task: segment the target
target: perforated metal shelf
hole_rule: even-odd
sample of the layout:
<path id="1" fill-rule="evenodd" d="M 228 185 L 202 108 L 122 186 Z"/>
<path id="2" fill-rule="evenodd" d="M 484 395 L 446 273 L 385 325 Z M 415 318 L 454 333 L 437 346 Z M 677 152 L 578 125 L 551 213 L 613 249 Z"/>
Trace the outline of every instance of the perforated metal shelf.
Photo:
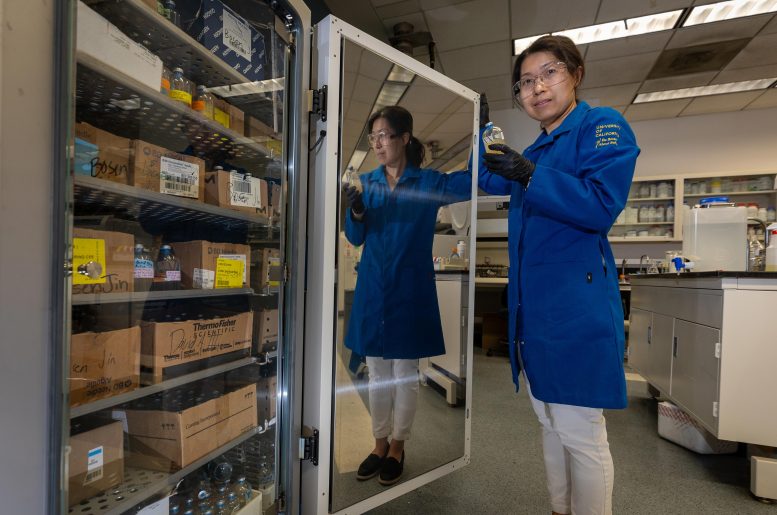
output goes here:
<path id="1" fill-rule="evenodd" d="M 126 138 L 142 140 L 181 153 L 190 153 L 219 161 L 227 161 L 245 168 L 257 177 L 263 177 L 268 167 L 277 168 L 280 157 L 270 149 L 207 118 L 180 102 L 175 101 L 105 63 L 77 51 L 76 106 L 79 121 L 84 121 L 106 131 Z"/>
<path id="2" fill-rule="evenodd" d="M 90 294 L 85 294 L 73 295 L 72 300 L 72 305 L 86 305 L 116 303 L 123 303 L 142 302 L 162 300 L 173 300 L 197 298 L 230 296 L 237 295 L 249 295 L 255 292 L 250 288 L 225 288 L 223 289 L 204 289 L 161 291 L 133 292 Z"/>
<path id="3" fill-rule="evenodd" d="M 80 503 L 70 508 L 68 513 L 79 515 L 93 514 L 119 515 L 156 495 L 169 493 L 176 484 L 187 475 L 218 456 L 224 454 L 252 437 L 267 430 L 260 426 L 249 431 L 191 464 L 172 474 L 130 467 L 125 467 L 125 478 L 123 483 L 110 490 Z"/>
<path id="4" fill-rule="evenodd" d="M 248 228 L 268 225 L 267 217 L 238 212 L 188 199 L 146 190 L 101 179 L 77 175 L 74 179 L 74 199 L 77 206 L 90 206 L 97 207 L 104 211 L 119 213 L 132 216 L 140 221 L 152 221 L 157 224 L 188 222 L 217 225 L 225 230 Z"/>

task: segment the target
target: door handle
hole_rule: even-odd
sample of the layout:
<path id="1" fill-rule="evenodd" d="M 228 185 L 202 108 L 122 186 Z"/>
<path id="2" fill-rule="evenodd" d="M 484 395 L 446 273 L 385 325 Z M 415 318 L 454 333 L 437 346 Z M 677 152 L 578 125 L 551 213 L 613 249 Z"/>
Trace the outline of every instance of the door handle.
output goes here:
<path id="1" fill-rule="evenodd" d="M 673 357 L 677 357 L 678 338 L 679 337 L 675 336 L 673 338 Z"/>
<path id="2" fill-rule="evenodd" d="M 647 343 L 650 345 L 652 342 L 652 326 L 649 326 L 648 329 L 647 339 Z"/>

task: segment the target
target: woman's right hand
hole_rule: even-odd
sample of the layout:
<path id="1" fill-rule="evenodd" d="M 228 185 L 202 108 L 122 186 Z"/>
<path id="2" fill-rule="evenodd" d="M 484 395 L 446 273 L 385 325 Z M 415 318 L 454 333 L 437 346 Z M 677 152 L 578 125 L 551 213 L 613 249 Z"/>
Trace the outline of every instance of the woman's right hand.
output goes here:
<path id="1" fill-rule="evenodd" d="M 347 207 L 350 207 L 354 215 L 360 216 L 365 212 L 366 208 L 363 199 L 362 192 L 354 186 L 347 184 L 343 184 L 342 190 L 345 198 Z"/>

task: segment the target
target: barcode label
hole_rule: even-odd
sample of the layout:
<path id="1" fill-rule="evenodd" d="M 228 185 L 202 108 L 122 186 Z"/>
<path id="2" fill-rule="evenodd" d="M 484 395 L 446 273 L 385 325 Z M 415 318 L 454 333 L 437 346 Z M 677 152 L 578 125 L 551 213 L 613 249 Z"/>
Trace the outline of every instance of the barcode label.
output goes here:
<path id="1" fill-rule="evenodd" d="M 104 451 L 103 445 L 87 451 L 87 473 L 83 482 L 84 485 L 97 481 L 103 477 Z"/>
<path id="2" fill-rule="evenodd" d="M 193 198 L 199 198 L 199 165 L 162 156 L 160 166 L 160 192 L 162 193 Z"/>
<path id="3" fill-rule="evenodd" d="M 100 469 L 87 473 L 82 484 L 87 485 L 103 478 L 103 470 L 101 467 Z"/>
<path id="4" fill-rule="evenodd" d="M 254 177 L 246 177 L 236 172 L 232 172 L 230 176 L 229 191 L 230 205 L 246 207 L 254 209 L 263 207 L 261 200 L 261 186 L 262 180 Z"/>
<path id="5" fill-rule="evenodd" d="M 252 192 L 251 184 L 250 180 L 238 180 L 233 183 L 233 190 L 242 193 L 251 194 Z"/>

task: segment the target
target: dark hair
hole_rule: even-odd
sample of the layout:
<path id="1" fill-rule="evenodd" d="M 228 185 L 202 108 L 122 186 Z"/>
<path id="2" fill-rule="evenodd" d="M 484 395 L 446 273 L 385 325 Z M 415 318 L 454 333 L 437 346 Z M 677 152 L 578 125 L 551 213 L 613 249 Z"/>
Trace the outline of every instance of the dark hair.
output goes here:
<path id="1" fill-rule="evenodd" d="M 565 36 L 557 36 L 550 35 L 543 36 L 534 41 L 531 45 L 518 55 L 514 65 L 512 79 L 514 85 L 520 78 L 522 64 L 528 55 L 541 52 L 548 52 L 554 55 L 554 57 L 565 64 L 569 73 L 574 76 L 580 69 L 580 80 L 575 89 L 581 84 L 585 74 L 585 69 L 583 65 L 583 58 L 579 50 L 572 40 Z"/>
<path id="2" fill-rule="evenodd" d="M 410 139 L 405 148 L 406 158 L 411 165 L 418 167 L 422 164 L 425 156 L 425 149 L 422 143 L 417 138 L 413 136 L 413 118 L 409 111 L 402 107 L 398 106 L 385 106 L 371 115 L 368 121 L 368 132 L 371 133 L 374 122 L 379 118 L 384 118 L 396 135 L 400 136 L 405 133 L 410 134 Z"/>

